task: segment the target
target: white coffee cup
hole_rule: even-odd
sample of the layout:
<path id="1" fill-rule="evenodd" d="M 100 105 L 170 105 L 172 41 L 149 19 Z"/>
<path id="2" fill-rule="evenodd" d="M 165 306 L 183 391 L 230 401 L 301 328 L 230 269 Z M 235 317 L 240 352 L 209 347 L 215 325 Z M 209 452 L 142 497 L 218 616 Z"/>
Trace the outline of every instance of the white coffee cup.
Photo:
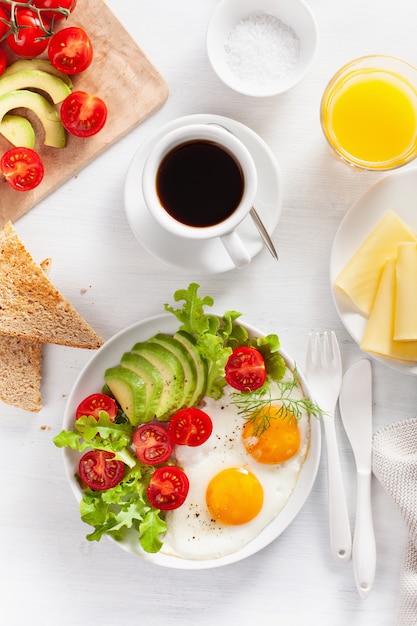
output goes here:
<path id="1" fill-rule="evenodd" d="M 162 227 L 176 236 L 194 240 L 204 240 L 219 237 L 236 267 L 243 267 L 250 263 L 251 258 L 236 229 L 249 213 L 253 205 L 257 187 L 257 171 L 252 157 L 245 145 L 234 135 L 220 126 L 212 124 L 192 124 L 170 131 L 154 144 L 146 160 L 142 175 L 142 187 L 145 203 L 151 214 Z M 169 193 L 164 197 L 161 180 L 167 171 L 167 163 L 174 168 L 172 182 L 168 186 Z M 170 195 L 174 197 L 178 194 L 179 198 L 175 197 L 176 202 L 188 206 L 186 219 L 174 210 Z M 211 215 L 211 203 L 216 205 L 212 211 L 220 207 L 223 216 L 219 221 Z M 216 157 L 216 165 L 220 159 L 222 166 L 218 167 L 204 157 L 208 152 Z M 216 187 L 218 181 L 224 185 L 224 193 Z M 189 153 L 184 162 L 179 160 L 179 150 L 183 156 Z M 212 200 L 212 187 L 214 196 L 221 199 L 216 203 Z M 207 182 L 211 173 L 213 177 L 213 186 Z M 237 179 L 239 170 L 241 178 L 240 191 Z M 199 224 L 193 221 L 201 218 L 205 223 Z M 190 195 L 185 201 L 183 197 L 189 191 Z M 200 173 L 201 177 L 201 187 L 204 191 L 200 194 Z"/>

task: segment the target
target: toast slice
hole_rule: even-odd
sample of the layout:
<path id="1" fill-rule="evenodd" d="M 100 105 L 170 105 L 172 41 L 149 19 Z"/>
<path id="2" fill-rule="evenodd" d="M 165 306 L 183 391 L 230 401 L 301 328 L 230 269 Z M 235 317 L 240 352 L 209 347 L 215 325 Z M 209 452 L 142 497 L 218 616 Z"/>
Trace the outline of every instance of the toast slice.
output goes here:
<path id="1" fill-rule="evenodd" d="M 41 267 L 37 265 L 19 238 L 10 221 L 0 230 L 0 335 L 80 348 L 97 349 L 105 342 L 84 320 L 67 299 L 64 298 L 51 282 Z"/>
<path id="2" fill-rule="evenodd" d="M 42 407 L 40 386 L 41 382 L 42 348 L 43 344 L 39 341 L 0 335 L 0 400 L 7 404 L 27 411 L 36 412 L 40 411 Z"/>
<path id="3" fill-rule="evenodd" d="M 38 412 L 42 409 L 41 398 L 41 387 L 42 349 L 43 345 L 40 341 L 0 335 L 0 400 L 8 404 L 27 411 Z M 45 259 L 40 265 L 44 272 L 48 272 L 51 264 L 51 259 Z"/>

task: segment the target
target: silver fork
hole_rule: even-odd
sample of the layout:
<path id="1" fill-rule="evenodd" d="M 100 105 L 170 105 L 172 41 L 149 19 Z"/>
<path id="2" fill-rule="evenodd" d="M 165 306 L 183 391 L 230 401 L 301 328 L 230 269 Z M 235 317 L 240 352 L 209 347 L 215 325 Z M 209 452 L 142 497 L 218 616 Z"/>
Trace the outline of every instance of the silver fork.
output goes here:
<path id="1" fill-rule="evenodd" d="M 306 363 L 306 376 L 315 401 L 321 409 L 325 435 L 327 452 L 329 518 L 331 551 L 336 561 L 347 562 L 351 558 L 352 544 L 352 538 L 341 470 L 335 428 L 335 410 L 342 382 L 342 367 L 339 347 L 335 333 L 331 331 L 331 342 L 328 333 L 310 333 L 307 344 Z"/>

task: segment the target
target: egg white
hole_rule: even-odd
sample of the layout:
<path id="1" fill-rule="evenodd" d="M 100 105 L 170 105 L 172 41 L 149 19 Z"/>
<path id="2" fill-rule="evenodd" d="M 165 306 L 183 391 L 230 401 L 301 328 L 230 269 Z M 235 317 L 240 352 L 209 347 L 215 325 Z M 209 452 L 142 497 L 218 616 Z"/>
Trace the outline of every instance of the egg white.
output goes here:
<path id="1" fill-rule="evenodd" d="M 189 479 L 190 485 L 188 496 L 182 506 L 167 513 L 166 519 L 168 527 L 161 552 L 175 556 L 194 560 L 215 559 L 236 552 L 258 535 L 282 510 L 294 490 L 301 467 L 308 453 L 310 437 L 310 417 L 305 411 L 298 420 L 301 436 L 301 443 L 298 453 L 287 462 L 277 465 L 267 465 L 256 462 L 246 451 L 241 439 L 241 434 L 244 421 L 237 408 L 230 400 L 230 395 L 234 390 L 227 386 L 223 396 L 219 401 L 206 397 L 201 408 L 209 414 L 213 423 L 213 431 L 208 441 L 198 447 L 176 446 L 175 455 L 177 464 L 183 468 Z M 244 467 L 253 473 L 261 483 L 264 493 L 264 501 L 260 513 L 250 522 L 235 526 L 221 524 L 212 519 L 208 510 L 205 497 L 208 483 L 220 471 L 234 467 Z M 301 389 L 295 388 L 292 395 L 299 398 L 304 395 Z M 288 371 L 287 378 L 292 377 L 292 373 Z"/>

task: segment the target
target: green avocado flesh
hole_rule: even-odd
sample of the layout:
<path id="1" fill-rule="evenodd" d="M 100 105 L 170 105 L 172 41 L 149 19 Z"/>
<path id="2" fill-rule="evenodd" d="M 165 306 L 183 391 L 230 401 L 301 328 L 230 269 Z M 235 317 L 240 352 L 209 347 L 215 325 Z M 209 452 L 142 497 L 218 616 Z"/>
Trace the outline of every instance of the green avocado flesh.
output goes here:
<path id="1" fill-rule="evenodd" d="M 185 346 L 179 342 L 172 336 L 160 333 L 150 339 L 150 341 L 162 346 L 173 353 L 175 357 L 179 360 L 183 369 L 183 389 L 181 401 L 181 406 L 189 406 L 193 396 L 196 378 L 196 366 Z"/>
<path id="2" fill-rule="evenodd" d="M 46 98 L 39 94 L 25 89 L 21 89 L 8 92 L 0 95 L 0 120 L 2 121 L 5 115 L 13 109 L 21 107 L 29 109 L 38 117 L 44 128 L 45 133 L 44 144 L 51 147 L 62 148 L 66 146 L 66 134 L 58 113 L 53 105 Z"/>
<path id="3" fill-rule="evenodd" d="M 44 92 L 49 95 L 53 103 L 57 104 L 63 101 L 71 92 L 70 87 L 62 80 L 58 77 L 40 70 L 22 70 L 4 76 L 4 73 L 0 78 L 0 96 L 8 92 L 23 89 L 36 89 Z"/>
<path id="4" fill-rule="evenodd" d="M 146 401 L 146 391 L 145 384 L 142 378 L 134 372 L 121 366 L 117 366 L 109 369 L 105 372 L 105 377 L 106 383 L 111 392 L 118 401 L 122 409 L 130 421 L 135 424 L 144 421 Z"/>
<path id="5" fill-rule="evenodd" d="M 207 366 L 199 354 L 191 337 L 180 332 L 173 336 L 162 333 L 158 333 L 147 341 L 136 343 L 131 350 L 123 355 L 119 365 L 106 370 L 104 378 L 106 386 L 114 396 L 133 425 L 156 419 L 166 422 L 179 408 L 195 406 L 205 393 L 207 378 Z"/>
<path id="6" fill-rule="evenodd" d="M 35 142 L 35 133 L 31 123 L 24 117 L 16 115 L 7 114 L 3 118 L 0 124 L 0 133 L 12 144 L 17 147 L 34 148 Z"/>
<path id="7" fill-rule="evenodd" d="M 145 386 L 146 392 L 143 421 L 147 421 L 152 420 L 154 416 L 158 413 L 159 400 L 163 389 L 163 379 L 158 369 L 151 363 L 141 355 L 133 352 L 129 352 L 123 355 L 120 363 L 122 367 L 132 371 L 142 378 Z"/>
<path id="8" fill-rule="evenodd" d="M 43 72 L 46 72 L 59 78 L 68 85 L 69 88 L 72 88 L 72 82 L 69 76 L 56 69 L 49 60 L 37 58 L 31 59 L 19 59 L 7 67 L 2 74 L 2 78 L 18 72 L 32 70 L 39 70 Z"/>

